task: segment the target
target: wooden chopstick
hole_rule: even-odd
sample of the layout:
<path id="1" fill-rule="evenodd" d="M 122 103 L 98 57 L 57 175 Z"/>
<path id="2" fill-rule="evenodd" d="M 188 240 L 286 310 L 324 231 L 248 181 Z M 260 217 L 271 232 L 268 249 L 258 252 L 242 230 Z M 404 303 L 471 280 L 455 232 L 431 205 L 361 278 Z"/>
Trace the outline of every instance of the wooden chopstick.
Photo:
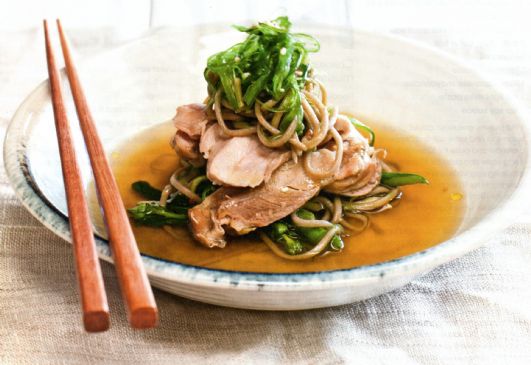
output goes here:
<path id="1" fill-rule="evenodd" d="M 58 18 L 57 22 L 66 69 L 80 125 L 90 159 L 100 203 L 102 207 L 107 228 L 111 248 L 123 297 L 125 302 L 130 324 L 134 328 L 147 328 L 156 327 L 158 320 L 158 311 L 147 275 L 144 269 L 134 235 L 115 180 L 112 173 L 84 94 L 66 37 Z"/>
<path id="2" fill-rule="evenodd" d="M 72 139 L 63 98 L 61 82 L 49 36 L 46 19 L 44 22 L 45 42 L 49 77 L 56 131 L 59 148 L 68 209 L 78 283 L 82 305 L 84 327 L 89 332 L 106 331 L 109 327 L 109 310 L 100 266 L 96 250 L 89 213 Z"/>

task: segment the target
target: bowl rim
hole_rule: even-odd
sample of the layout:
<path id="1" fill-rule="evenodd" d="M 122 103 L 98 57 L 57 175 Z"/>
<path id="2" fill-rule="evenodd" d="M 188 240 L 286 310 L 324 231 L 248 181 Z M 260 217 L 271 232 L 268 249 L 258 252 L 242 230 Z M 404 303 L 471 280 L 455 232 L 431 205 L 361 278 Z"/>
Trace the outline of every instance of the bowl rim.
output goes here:
<path id="1" fill-rule="evenodd" d="M 215 288 L 230 288 L 234 290 L 263 290 L 286 291 L 329 288 L 350 285 L 358 285 L 367 281 L 377 281 L 384 277 L 400 276 L 406 273 L 415 275 L 432 269 L 437 266 L 460 256 L 484 244 L 489 235 L 509 225 L 517 214 L 524 209 L 524 200 L 519 198 L 525 194 L 526 187 L 531 186 L 531 152 L 530 147 L 531 127 L 523 121 L 528 120 L 527 111 L 515 97 L 506 91 L 504 87 L 466 61 L 421 42 L 393 34 L 375 32 L 345 27 L 319 26 L 320 29 L 343 33 L 348 32 L 389 42 L 396 42 L 402 47 L 413 48 L 429 56 L 444 60 L 463 70 L 489 87 L 495 92 L 499 100 L 503 100 L 513 111 L 524 133 L 527 148 L 525 166 L 517 186 L 508 198 L 494 211 L 489 212 L 484 218 L 473 226 L 454 237 L 424 250 L 388 261 L 346 269 L 304 273 L 258 273 L 212 269 L 179 263 L 143 254 L 142 259 L 148 275 L 152 278 L 197 286 Z M 25 153 L 25 146 L 21 143 L 27 124 L 27 109 L 38 96 L 49 88 L 47 79 L 38 85 L 22 102 L 14 114 L 6 131 L 4 143 L 4 163 L 8 178 L 18 198 L 26 209 L 47 228 L 66 241 L 71 242 L 68 218 L 64 215 L 41 195 L 31 178 Z M 142 37 L 92 57 L 88 61 L 107 57 L 112 54 L 134 46 L 138 41 L 159 35 L 160 31 L 173 28 L 158 28 Z M 99 236 L 95 235 L 98 254 L 101 259 L 113 263 L 108 242 Z M 177 28 L 180 32 L 187 29 L 194 29 L 201 26 Z"/>

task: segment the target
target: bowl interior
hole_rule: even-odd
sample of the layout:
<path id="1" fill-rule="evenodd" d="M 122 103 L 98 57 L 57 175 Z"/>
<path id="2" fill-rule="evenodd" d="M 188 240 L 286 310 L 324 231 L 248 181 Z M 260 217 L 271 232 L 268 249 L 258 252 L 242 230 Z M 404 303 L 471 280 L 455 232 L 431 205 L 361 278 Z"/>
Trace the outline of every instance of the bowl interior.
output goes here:
<path id="1" fill-rule="evenodd" d="M 321 52 L 312 57 L 322 78 L 328 87 L 330 100 L 341 108 L 360 117 L 378 121 L 381 126 L 403 130 L 430 146 L 452 166 L 462 181 L 466 210 L 458 234 L 474 226 L 506 200 L 518 186 L 527 162 L 527 145 L 526 134 L 515 112 L 495 89 L 466 69 L 435 54 L 390 38 L 359 32 L 306 28 L 321 41 Z M 141 130 L 172 117 L 177 105 L 203 100 L 206 93 L 202 73 L 208 55 L 233 43 L 240 36 L 235 32 L 221 32 L 215 27 L 198 27 L 186 31 L 164 30 L 117 50 L 81 63 L 80 74 L 101 136 L 108 152 Z M 53 123 L 53 117 L 47 85 L 43 84 L 31 97 L 31 102 L 26 103 L 24 128 L 26 159 L 33 182 L 44 198 L 60 212 L 66 216 L 66 205 Z M 91 179 L 89 165 L 80 134 L 75 132 L 85 185 L 88 189 Z M 72 123 L 77 121 L 73 106 L 71 102 L 67 106 Z M 105 236 L 104 229 L 97 223 L 98 234 Z M 70 92 L 65 82 L 66 96 Z"/>

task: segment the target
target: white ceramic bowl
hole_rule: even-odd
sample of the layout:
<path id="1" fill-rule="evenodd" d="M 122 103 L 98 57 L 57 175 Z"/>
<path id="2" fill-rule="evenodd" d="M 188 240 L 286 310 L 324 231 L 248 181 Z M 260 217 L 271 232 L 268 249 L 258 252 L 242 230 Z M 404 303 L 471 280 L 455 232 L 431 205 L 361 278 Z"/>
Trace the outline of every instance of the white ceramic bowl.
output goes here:
<path id="1" fill-rule="evenodd" d="M 463 182 L 466 210 L 460 229 L 452 239 L 419 253 L 388 262 L 345 270 L 303 274 L 262 274 L 214 270 L 184 265 L 144 256 L 143 260 L 153 286 L 185 297 L 220 305 L 244 308 L 274 310 L 292 310 L 339 305 L 367 298 L 403 285 L 412 279 L 481 245 L 490 234 L 510 223 L 525 203 L 526 191 L 529 187 L 529 133 L 521 113 L 500 91 L 470 69 L 449 57 L 425 47 L 391 37 L 351 30 L 323 28 L 302 29 L 317 36 L 323 48 L 313 59 L 329 87 L 332 102 L 342 108 L 405 130 L 421 139 L 451 164 Z M 162 30 L 110 52 L 81 63 L 80 72 L 102 139 L 108 151 L 142 129 L 172 117 L 176 105 L 204 100 L 205 88 L 202 73 L 207 55 L 231 45 L 238 37 L 236 32 L 228 32 L 226 27 L 204 26 L 178 30 Z M 47 227 L 67 241 L 70 237 L 47 81 L 43 82 L 23 103 L 14 116 L 6 137 L 4 155 L 7 172 L 17 195 L 30 212 Z M 85 184 L 90 184 L 90 170 L 80 136 L 76 133 Z M 102 260 L 112 261 L 108 245 L 101 231 L 96 244 Z M 69 107 L 71 121 L 77 121 L 71 103 Z"/>

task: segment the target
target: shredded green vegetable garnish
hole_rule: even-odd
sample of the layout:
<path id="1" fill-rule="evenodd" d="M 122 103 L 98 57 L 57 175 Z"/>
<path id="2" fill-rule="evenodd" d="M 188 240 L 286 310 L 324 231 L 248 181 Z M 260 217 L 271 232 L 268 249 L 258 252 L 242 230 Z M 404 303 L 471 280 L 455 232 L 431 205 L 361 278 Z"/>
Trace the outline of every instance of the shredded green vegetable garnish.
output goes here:
<path id="1" fill-rule="evenodd" d="M 248 34 L 246 40 L 209 57 L 204 74 L 208 85 L 209 95 L 214 95 L 217 90 L 222 89 L 224 97 L 234 111 L 239 112 L 252 110 L 256 102 L 262 103 L 269 100 L 282 101 L 277 107 L 270 110 L 285 112 L 280 125 L 282 131 L 286 129 L 295 117 L 298 121 L 297 133 L 302 134 L 304 130 L 303 119 L 303 113 L 299 91 L 303 88 L 307 81 L 311 72 L 311 68 L 309 64 L 308 53 L 319 51 L 320 45 L 316 39 L 306 34 L 290 32 L 291 23 L 286 15 L 269 22 L 262 22 L 250 27 L 234 26 L 237 30 Z"/>

